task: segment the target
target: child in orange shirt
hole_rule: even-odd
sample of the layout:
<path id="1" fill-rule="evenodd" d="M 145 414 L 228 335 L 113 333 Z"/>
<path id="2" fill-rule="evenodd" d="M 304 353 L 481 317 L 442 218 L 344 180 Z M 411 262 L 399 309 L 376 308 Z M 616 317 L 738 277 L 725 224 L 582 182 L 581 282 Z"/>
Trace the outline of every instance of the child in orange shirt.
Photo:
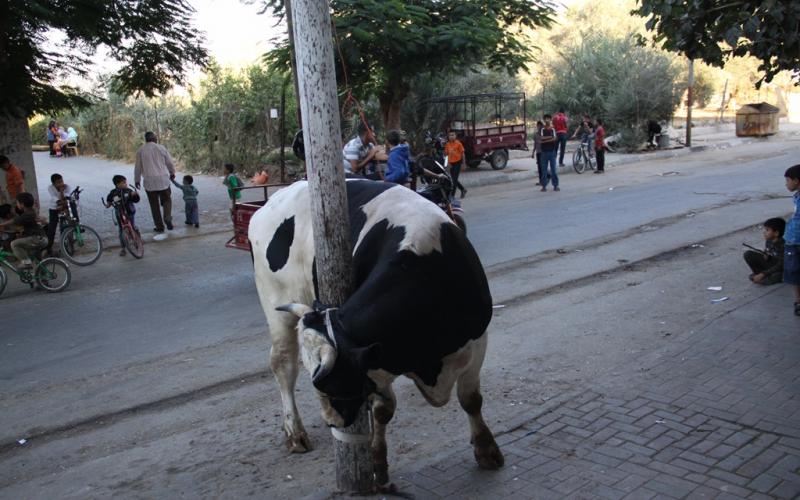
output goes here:
<path id="1" fill-rule="evenodd" d="M 453 185 L 452 195 L 455 196 L 456 187 L 461 191 L 461 199 L 465 197 L 467 190 L 462 186 L 458 180 L 460 172 L 465 162 L 465 153 L 463 145 L 456 137 L 456 133 L 453 131 L 448 131 L 448 141 L 444 147 L 444 153 L 447 157 L 451 170 L 454 187 Z"/>
<path id="2" fill-rule="evenodd" d="M 0 169 L 4 170 L 6 174 L 6 182 L 8 194 L 10 201 L 16 200 L 17 195 L 25 191 L 24 186 L 24 178 L 20 169 L 10 162 L 9 158 L 4 155 L 0 155 Z"/>

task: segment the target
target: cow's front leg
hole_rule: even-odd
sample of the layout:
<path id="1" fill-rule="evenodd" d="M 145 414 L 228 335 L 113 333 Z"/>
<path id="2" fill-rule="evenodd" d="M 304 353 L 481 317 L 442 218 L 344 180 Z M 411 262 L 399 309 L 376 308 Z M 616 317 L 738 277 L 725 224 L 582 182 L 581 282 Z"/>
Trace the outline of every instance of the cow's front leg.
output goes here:
<path id="1" fill-rule="evenodd" d="M 485 351 L 485 343 L 484 348 L 476 352 L 470 365 L 464 373 L 459 376 L 457 384 L 457 393 L 460 405 L 468 415 L 471 431 L 471 442 L 474 447 L 474 456 L 480 468 L 492 470 L 502 467 L 504 463 L 504 457 L 494 439 L 492 433 L 484 421 L 481 410 L 482 406 L 482 397 L 480 393 L 480 371 Z"/>
<path id="2" fill-rule="evenodd" d="M 373 431 L 371 447 L 372 448 L 373 464 L 376 483 L 381 490 L 392 489 L 389 484 L 386 436 L 386 427 L 393 417 L 396 407 L 396 399 L 391 384 L 375 393 L 372 398 L 372 405 Z"/>
<path id="3" fill-rule="evenodd" d="M 282 403 L 283 419 L 283 426 L 286 437 L 286 446 L 293 453 L 303 453 L 312 449 L 310 442 L 297 410 L 294 391 L 299 368 L 298 357 L 298 342 L 294 330 L 290 328 L 285 335 L 273 335 L 273 345 L 270 352 L 270 366 L 279 385 Z"/>

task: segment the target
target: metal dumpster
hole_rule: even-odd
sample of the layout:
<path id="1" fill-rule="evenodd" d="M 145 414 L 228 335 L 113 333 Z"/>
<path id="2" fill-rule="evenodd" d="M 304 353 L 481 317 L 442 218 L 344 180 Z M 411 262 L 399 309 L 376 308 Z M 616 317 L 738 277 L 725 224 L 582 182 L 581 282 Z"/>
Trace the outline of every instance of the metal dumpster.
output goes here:
<path id="1" fill-rule="evenodd" d="M 737 137 L 743 137 L 756 136 L 760 137 L 777 134 L 779 126 L 779 108 L 764 102 L 760 103 L 743 105 L 736 113 L 736 133 Z"/>

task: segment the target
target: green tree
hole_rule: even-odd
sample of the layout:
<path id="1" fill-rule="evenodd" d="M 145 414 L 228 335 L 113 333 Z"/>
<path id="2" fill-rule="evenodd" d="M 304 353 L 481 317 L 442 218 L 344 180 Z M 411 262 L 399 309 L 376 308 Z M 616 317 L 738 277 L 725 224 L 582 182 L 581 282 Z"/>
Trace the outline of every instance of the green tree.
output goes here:
<path id="1" fill-rule="evenodd" d="M 732 56 L 752 55 L 760 60 L 759 70 L 765 74 L 755 85 L 759 86 L 764 81 L 769 82 L 782 70 L 792 71 L 797 79 L 800 73 L 800 2 L 792 0 L 753 0 L 749 1 L 723 0 L 691 0 L 679 2 L 673 1 L 641 0 L 641 6 L 633 12 L 647 18 L 646 27 L 655 33 L 656 42 L 666 49 L 682 53 L 691 59 L 700 59 L 710 65 L 722 67 L 726 59 Z"/>
<path id="2" fill-rule="evenodd" d="M 39 0 L 35 1 L 0 1 L 0 153 L 6 154 L 26 172 L 26 187 L 36 195 L 36 186 L 27 118 L 36 113 L 53 113 L 66 108 L 76 108 L 90 104 L 88 98 L 75 89 L 57 83 L 63 75 L 87 76 L 92 68 L 91 59 L 98 47 L 106 47 L 110 58 L 123 64 L 114 77 L 116 90 L 124 95 L 141 92 L 148 97 L 168 90 L 174 82 L 180 81 L 189 66 L 195 63 L 204 64 L 208 55 L 202 45 L 203 37 L 192 28 L 190 21 L 193 8 L 185 0 L 98 0 L 94 1 Z M 67 40 L 59 47 L 50 47 L 51 40 L 60 36 Z"/>
<path id="3" fill-rule="evenodd" d="M 349 87 L 362 99 L 374 94 L 378 99 L 384 126 L 397 129 L 400 125 L 402 104 L 411 91 L 410 82 L 415 76 L 425 74 L 466 73 L 469 69 L 483 65 L 491 69 L 505 70 L 509 75 L 514 75 L 535 59 L 535 50 L 524 31 L 551 26 L 554 6 L 547 0 L 389 0 L 377 2 L 373 0 L 333 0 L 331 4 L 337 47 L 337 80 L 340 86 Z M 267 55 L 272 66 L 288 72 L 289 66 L 289 44 L 285 43 Z M 283 16 L 283 0 L 263 0 L 266 9 L 278 16 Z M 346 68 L 346 75 L 342 74 L 342 67 Z"/>
<path id="4" fill-rule="evenodd" d="M 634 36 L 614 36 L 602 33 L 587 35 L 578 41 L 562 47 L 562 57 L 551 62 L 547 71 L 553 85 L 547 87 L 544 102 L 544 113 L 564 106 L 570 115 L 577 117 L 585 113 L 591 116 L 604 118 L 608 133 L 622 132 L 626 137 L 627 143 L 634 145 L 639 139 L 643 128 L 648 120 L 666 120 L 671 117 L 680 99 L 679 69 L 668 54 L 656 49 L 639 45 Z M 536 96 L 532 99 L 535 103 L 542 102 L 542 96 Z"/>

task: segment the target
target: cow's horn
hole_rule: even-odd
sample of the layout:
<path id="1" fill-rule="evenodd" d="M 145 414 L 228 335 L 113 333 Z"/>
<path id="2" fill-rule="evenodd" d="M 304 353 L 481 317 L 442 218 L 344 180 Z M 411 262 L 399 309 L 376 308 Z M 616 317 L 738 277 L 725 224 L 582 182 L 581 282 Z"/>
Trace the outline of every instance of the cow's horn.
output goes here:
<path id="1" fill-rule="evenodd" d="M 336 350 L 331 345 L 324 345 L 319 349 L 320 359 L 320 364 L 316 370 L 313 377 L 313 381 L 317 381 L 323 378 L 333 370 L 337 355 Z"/>
<path id="2" fill-rule="evenodd" d="M 314 310 L 307 305 L 295 303 L 290 303 L 277 307 L 276 310 L 284 312 L 289 312 L 293 314 L 299 318 L 302 318 L 306 314 Z"/>

